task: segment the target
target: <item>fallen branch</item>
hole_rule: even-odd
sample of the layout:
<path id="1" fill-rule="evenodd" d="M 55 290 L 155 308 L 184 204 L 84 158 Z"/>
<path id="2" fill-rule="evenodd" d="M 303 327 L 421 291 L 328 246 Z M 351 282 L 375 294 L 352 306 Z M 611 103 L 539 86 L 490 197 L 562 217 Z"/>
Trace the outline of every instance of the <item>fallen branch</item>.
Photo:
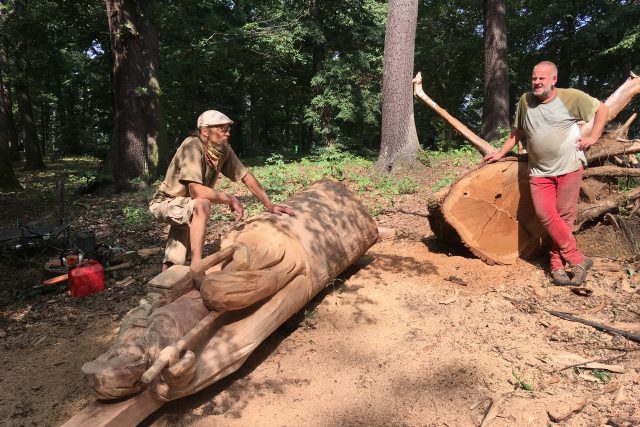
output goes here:
<path id="1" fill-rule="evenodd" d="M 477 135 L 457 119 L 449 114 L 446 110 L 441 107 L 425 93 L 422 87 L 422 79 L 421 74 L 419 71 L 413 80 L 414 95 L 448 122 L 457 131 L 470 142 L 484 155 L 498 151 L 485 140 Z"/>
<path id="2" fill-rule="evenodd" d="M 580 318 L 564 312 L 549 310 L 545 310 L 550 314 L 563 319 L 566 320 L 583 324 L 608 333 L 622 336 L 630 340 L 640 343 L 640 335 L 631 333 L 620 329 L 614 328 L 610 326 L 595 322 Z"/>
<path id="3" fill-rule="evenodd" d="M 595 161 L 607 159 L 611 158 L 615 156 L 640 153 L 640 140 L 636 139 L 630 140 L 618 137 L 614 139 L 608 139 L 605 137 L 601 139 L 586 152 L 586 155 L 588 163 L 592 163 Z"/>
<path id="4" fill-rule="evenodd" d="M 572 230 L 575 232 L 579 230 L 585 222 L 593 220 L 601 216 L 618 208 L 620 205 L 640 198 L 640 188 L 637 188 L 626 193 L 614 195 L 605 199 L 599 200 L 597 204 L 591 204 L 581 203 L 578 207 L 575 224 Z"/>
<path id="5" fill-rule="evenodd" d="M 640 177 L 640 169 L 634 168 L 630 168 L 611 166 L 602 166 L 598 167 L 587 168 L 584 172 L 583 177 L 602 176 L 619 176 Z"/>

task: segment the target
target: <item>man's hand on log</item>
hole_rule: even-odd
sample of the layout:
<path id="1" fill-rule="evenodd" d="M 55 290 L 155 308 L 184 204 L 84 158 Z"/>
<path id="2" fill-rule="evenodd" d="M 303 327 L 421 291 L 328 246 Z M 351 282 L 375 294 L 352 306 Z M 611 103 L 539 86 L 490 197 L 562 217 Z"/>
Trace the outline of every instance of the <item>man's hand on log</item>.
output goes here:
<path id="1" fill-rule="evenodd" d="M 589 136 L 583 136 L 576 139 L 576 150 L 586 150 L 597 142 L 598 138 L 594 138 Z"/>
<path id="2" fill-rule="evenodd" d="M 295 212 L 289 207 L 285 205 L 273 205 L 269 211 L 269 212 L 278 215 L 282 215 L 280 214 L 285 213 L 290 216 L 295 216 Z"/>
<path id="3" fill-rule="evenodd" d="M 235 212 L 235 219 L 236 221 L 240 221 L 243 217 L 244 213 L 244 210 L 238 199 L 232 196 L 233 198 L 229 205 L 232 212 Z"/>
<path id="4" fill-rule="evenodd" d="M 502 158 L 503 156 L 500 152 L 496 151 L 495 152 L 489 153 L 484 156 L 482 160 L 482 163 L 492 163 L 496 162 Z"/>

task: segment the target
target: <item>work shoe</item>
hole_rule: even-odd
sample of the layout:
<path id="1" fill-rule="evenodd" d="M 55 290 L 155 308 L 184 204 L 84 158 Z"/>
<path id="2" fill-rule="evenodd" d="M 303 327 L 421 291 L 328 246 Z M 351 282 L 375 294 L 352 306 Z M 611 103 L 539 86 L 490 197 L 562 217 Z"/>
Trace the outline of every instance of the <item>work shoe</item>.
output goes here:
<path id="1" fill-rule="evenodd" d="M 571 284 L 571 281 L 569 277 L 564 269 L 560 268 L 555 270 L 551 272 L 552 282 L 553 280 L 554 285 L 559 286 L 567 286 Z"/>
<path id="2" fill-rule="evenodd" d="M 573 272 L 572 278 L 570 284 L 576 286 L 582 285 L 586 278 L 588 270 L 593 266 L 593 261 L 589 258 L 585 257 L 583 261 L 580 263 L 572 266 L 572 274 Z"/>

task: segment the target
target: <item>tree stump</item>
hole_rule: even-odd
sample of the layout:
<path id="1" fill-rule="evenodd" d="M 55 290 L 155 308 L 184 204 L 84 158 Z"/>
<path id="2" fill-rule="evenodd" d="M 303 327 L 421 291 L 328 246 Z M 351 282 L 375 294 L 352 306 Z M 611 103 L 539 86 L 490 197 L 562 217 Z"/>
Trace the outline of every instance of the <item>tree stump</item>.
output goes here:
<path id="1" fill-rule="evenodd" d="M 535 215 L 529 191 L 527 163 L 514 158 L 509 158 L 499 162 L 482 166 L 467 173 L 451 186 L 446 194 L 441 194 L 429 203 L 429 223 L 436 237 L 449 243 L 455 242 L 457 235 L 471 252 L 489 264 L 513 264 L 518 257 L 529 258 L 539 255 L 546 246 L 547 238 L 546 233 Z"/>

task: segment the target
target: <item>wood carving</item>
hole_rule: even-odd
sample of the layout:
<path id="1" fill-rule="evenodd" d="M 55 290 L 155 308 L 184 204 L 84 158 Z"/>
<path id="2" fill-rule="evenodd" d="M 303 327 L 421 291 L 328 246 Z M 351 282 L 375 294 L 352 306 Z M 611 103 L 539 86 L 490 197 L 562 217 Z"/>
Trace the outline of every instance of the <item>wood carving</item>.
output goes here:
<path id="1" fill-rule="evenodd" d="M 123 320 L 120 333 L 108 351 L 82 367 L 86 382 L 93 394 L 100 400 L 119 399 L 141 393 L 141 406 L 155 410 L 154 404 L 149 404 L 150 395 L 157 402 L 173 400 L 196 392 L 238 369 L 255 348 L 281 324 L 300 309 L 338 275 L 366 252 L 375 243 L 378 234 L 376 224 L 353 194 L 340 182 L 324 179 L 285 202 L 295 210 L 296 216 L 279 216 L 263 213 L 243 222 L 223 239 L 220 251 L 193 265 L 188 273 L 190 289 L 184 287 L 185 267 L 180 266 L 171 273 L 172 280 L 187 292 L 167 304 L 170 293 L 156 294 L 152 289 L 164 289 L 161 274 L 155 278 L 148 297 Z"/>
<path id="2" fill-rule="evenodd" d="M 461 242 L 486 263 L 513 264 L 518 257 L 528 258 L 536 255 L 545 247 L 546 234 L 538 221 L 531 204 L 528 182 L 526 156 L 516 158 L 507 158 L 495 164 L 481 166 L 467 173 L 447 189 L 435 195 L 429 203 L 429 220 L 431 228 L 438 239 L 453 246 Z M 625 124 L 613 131 L 606 132 L 597 143 L 586 154 L 588 163 L 601 167 L 587 169 L 586 176 L 638 176 L 637 168 L 600 166 L 606 161 L 640 152 L 640 141 L 627 139 L 627 132 L 636 115 L 633 115 Z M 453 117 L 430 98 L 423 91 L 421 73 L 413 79 L 414 95 L 448 122 L 482 154 L 496 152 L 495 148 Z M 605 101 L 609 108 L 609 120 L 615 117 L 640 91 L 640 77 L 632 73 L 629 78 Z M 594 217 L 586 213 L 601 215 L 615 208 L 614 200 L 619 201 L 623 196 L 617 195 L 585 210 L 579 210 L 579 225 Z M 590 130 L 592 123 L 584 123 L 580 133 L 585 134 Z M 628 165 L 635 165 L 633 157 L 623 162 Z"/>

